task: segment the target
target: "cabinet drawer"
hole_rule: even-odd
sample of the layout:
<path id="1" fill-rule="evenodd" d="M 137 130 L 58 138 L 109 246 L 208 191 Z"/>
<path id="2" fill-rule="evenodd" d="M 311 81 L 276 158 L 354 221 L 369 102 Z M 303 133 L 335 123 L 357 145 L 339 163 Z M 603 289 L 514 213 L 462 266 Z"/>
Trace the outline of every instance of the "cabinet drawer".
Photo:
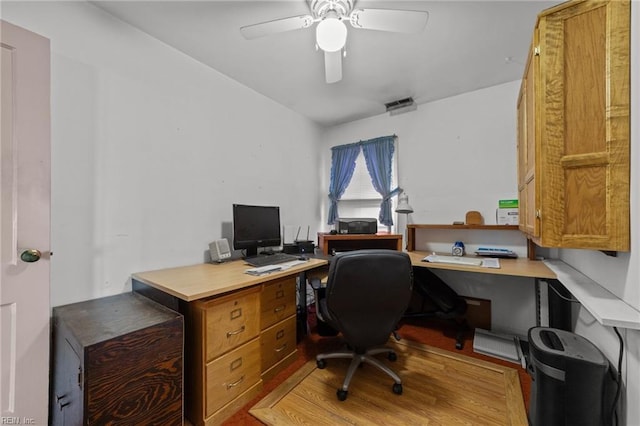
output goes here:
<path id="1" fill-rule="evenodd" d="M 260 353 L 259 349 L 260 339 L 257 338 L 207 364 L 206 369 L 206 412 L 205 417 L 210 416 L 225 405 L 260 381 Z"/>
<path id="2" fill-rule="evenodd" d="M 263 331 L 260 338 L 261 350 L 261 359 L 262 371 L 266 370 L 296 350 L 296 318 L 294 314 L 293 316 Z"/>
<path id="3" fill-rule="evenodd" d="M 202 302 L 201 307 L 205 313 L 205 360 L 209 361 L 226 352 L 252 339 L 258 335 L 260 330 L 259 319 L 260 299 L 260 288 L 255 288 Z"/>
<path id="4" fill-rule="evenodd" d="M 283 279 L 274 281 L 263 286 L 261 298 L 261 327 L 263 330 L 296 313 L 296 281 L 295 277 L 289 277 Z"/>

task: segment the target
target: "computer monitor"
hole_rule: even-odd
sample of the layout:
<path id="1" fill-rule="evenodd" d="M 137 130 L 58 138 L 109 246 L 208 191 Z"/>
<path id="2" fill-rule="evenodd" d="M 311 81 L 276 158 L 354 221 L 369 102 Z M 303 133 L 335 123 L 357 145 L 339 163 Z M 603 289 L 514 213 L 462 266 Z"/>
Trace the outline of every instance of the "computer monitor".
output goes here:
<path id="1" fill-rule="evenodd" d="M 245 256 L 248 257 L 256 256 L 258 247 L 269 247 L 281 245 L 280 224 L 279 207 L 275 206 L 262 206 L 238 204 L 233 204 L 233 247 L 237 250 L 242 249 L 246 250 Z"/>

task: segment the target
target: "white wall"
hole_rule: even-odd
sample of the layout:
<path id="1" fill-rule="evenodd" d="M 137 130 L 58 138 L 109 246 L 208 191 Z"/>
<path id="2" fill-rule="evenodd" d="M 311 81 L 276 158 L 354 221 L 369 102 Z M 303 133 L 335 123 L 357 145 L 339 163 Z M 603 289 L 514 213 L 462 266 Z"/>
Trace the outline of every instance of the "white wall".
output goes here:
<path id="1" fill-rule="evenodd" d="M 209 241 L 230 236 L 231 204 L 235 202 L 280 205 L 283 224 L 317 227 L 320 209 L 317 193 L 308 188 L 319 177 L 318 166 L 318 128 L 306 119 L 84 2 L 2 2 L 2 18 L 51 39 L 52 119 L 52 227 L 51 304 L 55 306 L 128 291 L 132 272 L 204 262 Z"/>
<path id="2" fill-rule="evenodd" d="M 331 158 L 329 147 L 390 134 L 398 134 L 398 156 L 399 186 L 405 190 L 415 212 L 408 216 L 411 223 L 450 224 L 454 221 L 464 221 L 466 212 L 470 210 L 480 211 L 486 224 L 495 224 L 495 211 L 499 199 L 517 198 L 516 131 L 516 104 L 520 82 L 516 81 L 420 105 L 416 111 L 394 116 L 385 114 L 327 129 L 323 135 L 322 167 L 324 171 L 323 184 L 321 191 L 323 223 L 325 223 L 328 209 L 327 194 Z M 492 300 L 492 322 L 494 330 L 526 336 L 527 329 L 535 322 L 534 279 L 437 271 L 439 275 L 462 295 Z M 526 239 L 500 233 L 467 232 L 458 230 L 456 234 L 431 231 L 419 231 L 416 238 L 418 250 L 443 250 L 431 245 L 435 238 L 448 250 L 458 238 L 468 243 L 472 238 L 476 243 L 486 237 L 484 244 L 505 245 L 525 253 Z M 404 231 L 404 218 L 400 215 L 400 222 L 399 233 Z"/>
<path id="3" fill-rule="evenodd" d="M 415 111 L 393 116 L 385 114 L 330 128 L 324 133 L 323 169 L 330 170 L 329 147 L 394 133 L 398 135 L 399 173 L 399 186 L 405 189 L 414 210 L 412 217 L 415 223 L 450 223 L 456 220 L 464 221 L 466 211 L 479 210 L 487 223 L 495 223 L 495 210 L 498 199 L 517 198 L 516 166 L 514 160 L 516 154 L 515 137 L 515 109 L 518 81 L 501 85 L 421 105 Z M 328 171 L 323 181 L 323 190 L 328 187 Z M 324 207 L 328 200 L 322 199 Z"/>

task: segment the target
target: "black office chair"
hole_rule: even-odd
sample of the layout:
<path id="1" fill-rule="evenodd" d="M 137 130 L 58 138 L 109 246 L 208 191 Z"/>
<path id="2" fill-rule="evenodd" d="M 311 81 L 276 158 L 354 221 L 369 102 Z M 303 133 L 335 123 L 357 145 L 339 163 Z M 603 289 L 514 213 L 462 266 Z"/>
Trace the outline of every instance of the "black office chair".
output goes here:
<path id="1" fill-rule="evenodd" d="M 412 270 L 410 258 L 406 253 L 389 250 L 357 250 L 336 255 L 331 261 L 324 298 L 319 301 L 320 314 L 323 320 L 341 333 L 349 350 L 320 354 L 316 358 L 318 368 L 324 368 L 328 358 L 351 358 L 352 360 L 341 388 L 337 390 L 337 397 L 341 401 L 346 399 L 350 382 L 358 366 L 363 362 L 369 363 L 394 378 L 393 393 L 402 394 L 402 382 L 399 376 L 388 367 L 372 356 L 387 352 L 389 360 L 394 361 L 398 358 L 392 349 L 383 346 L 396 328 L 409 303 L 412 291 Z"/>
<path id="2" fill-rule="evenodd" d="M 463 348 L 465 334 L 469 329 L 465 316 L 467 308 L 466 300 L 460 296 L 440 278 L 428 268 L 420 267 L 414 269 L 414 296 L 407 311 L 404 316 L 405 318 L 426 317 L 434 317 L 454 321 L 456 328 L 456 348 L 460 350 Z"/>

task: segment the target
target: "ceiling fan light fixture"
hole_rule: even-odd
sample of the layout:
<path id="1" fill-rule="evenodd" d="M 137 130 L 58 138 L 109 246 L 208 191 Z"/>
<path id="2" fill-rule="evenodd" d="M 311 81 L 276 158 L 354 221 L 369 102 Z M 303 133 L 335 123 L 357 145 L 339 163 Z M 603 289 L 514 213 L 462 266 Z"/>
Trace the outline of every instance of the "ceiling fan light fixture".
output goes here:
<path id="1" fill-rule="evenodd" d="M 319 22 L 316 28 L 316 41 L 318 46 L 325 52 L 335 52 L 340 50 L 346 45 L 347 29 L 344 23 L 340 19 L 333 17 L 327 17 Z"/>

